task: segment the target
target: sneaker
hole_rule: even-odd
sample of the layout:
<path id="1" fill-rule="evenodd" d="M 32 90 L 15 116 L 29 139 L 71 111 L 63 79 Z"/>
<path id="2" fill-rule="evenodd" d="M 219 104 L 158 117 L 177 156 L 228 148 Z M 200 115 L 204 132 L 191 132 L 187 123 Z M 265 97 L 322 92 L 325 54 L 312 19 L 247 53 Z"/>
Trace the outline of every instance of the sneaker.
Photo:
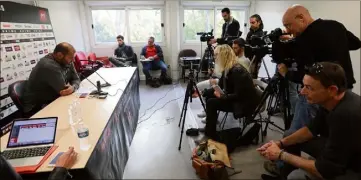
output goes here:
<path id="1" fill-rule="evenodd" d="M 264 163 L 264 169 L 268 172 L 274 175 L 280 176 L 278 175 L 280 175 L 280 171 L 279 167 L 278 167 L 276 162 L 271 161 L 267 161 L 265 162 Z"/>
<path id="2" fill-rule="evenodd" d="M 198 145 L 203 142 L 206 141 L 208 141 L 208 137 L 204 136 L 203 137 L 199 139 L 194 141 L 196 145 Z"/>
<path id="3" fill-rule="evenodd" d="M 200 118 L 202 118 L 206 117 L 206 115 L 205 111 L 201 111 L 203 112 L 196 115 Z"/>
<path id="4" fill-rule="evenodd" d="M 204 124 L 206 124 L 206 117 L 202 118 L 201 117 L 201 122 Z"/>

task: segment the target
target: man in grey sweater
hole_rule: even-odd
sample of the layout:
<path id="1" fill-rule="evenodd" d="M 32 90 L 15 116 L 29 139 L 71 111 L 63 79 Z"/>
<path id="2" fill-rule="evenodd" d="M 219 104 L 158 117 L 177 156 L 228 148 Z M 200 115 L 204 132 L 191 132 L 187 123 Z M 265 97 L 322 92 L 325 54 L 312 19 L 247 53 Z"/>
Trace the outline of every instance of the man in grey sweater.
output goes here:
<path id="1" fill-rule="evenodd" d="M 45 105 L 49 104 L 56 99 L 61 96 L 66 96 L 72 94 L 79 86 L 80 80 L 76 71 L 73 64 L 73 59 L 75 52 L 74 47 L 68 43 L 63 42 L 59 44 L 55 47 L 54 52 L 49 54 L 41 59 L 38 63 L 33 69 L 30 75 L 27 83 L 25 88 L 24 97 L 24 111 L 27 116 L 31 116 L 41 109 Z"/>

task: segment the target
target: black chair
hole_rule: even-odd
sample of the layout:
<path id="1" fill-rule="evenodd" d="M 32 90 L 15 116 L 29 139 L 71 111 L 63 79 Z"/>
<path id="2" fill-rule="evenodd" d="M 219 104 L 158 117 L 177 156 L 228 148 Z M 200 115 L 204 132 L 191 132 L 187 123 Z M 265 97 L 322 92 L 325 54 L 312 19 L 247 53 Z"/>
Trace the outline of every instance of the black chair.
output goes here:
<path id="1" fill-rule="evenodd" d="M 8 86 L 8 93 L 10 97 L 14 103 L 17 108 L 18 108 L 19 112 L 21 112 L 22 116 L 26 113 L 24 113 L 23 97 L 25 88 L 28 81 L 26 80 L 21 80 L 13 83 Z"/>
<path id="2" fill-rule="evenodd" d="M 186 69 L 190 69 L 190 65 L 189 63 L 185 63 L 179 59 L 182 57 L 196 57 L 197 55 L 197 54 L 194 50 L 190 49 L 184 49 L 179 52 L 178 58 L 179 62 L 179 66 L 181 67 L 181 79 L 182 77 L 185 83 L 185 73 Z M 200 62 L 199 62 L 195 64 L 193 64 L 194 66 L 194 68 L 198 68 Z M 198 79 L 198 71 L 197 73 L 197 81 Z"/>

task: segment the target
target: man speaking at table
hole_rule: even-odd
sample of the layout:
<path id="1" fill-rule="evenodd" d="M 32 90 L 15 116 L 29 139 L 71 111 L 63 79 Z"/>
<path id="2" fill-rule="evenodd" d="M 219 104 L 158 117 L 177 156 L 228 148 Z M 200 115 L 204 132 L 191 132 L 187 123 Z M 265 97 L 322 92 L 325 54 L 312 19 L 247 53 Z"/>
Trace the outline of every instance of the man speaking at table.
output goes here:
<path id="1" fill-rule="evenodd" d="M 59 44 L 55 47 L 54 52 L 47 55 L 42 58 L 33 69 L 30 75 L 24 91 L 24 108 L 25 116 L 30 117 L 45 106 L 61 96 L 66 96 L 72 94 L 79 87 L 80 81 L 73 64 L 73 59 L 75 52 L 74 47 L 68 43 L 64 42 Z"/>

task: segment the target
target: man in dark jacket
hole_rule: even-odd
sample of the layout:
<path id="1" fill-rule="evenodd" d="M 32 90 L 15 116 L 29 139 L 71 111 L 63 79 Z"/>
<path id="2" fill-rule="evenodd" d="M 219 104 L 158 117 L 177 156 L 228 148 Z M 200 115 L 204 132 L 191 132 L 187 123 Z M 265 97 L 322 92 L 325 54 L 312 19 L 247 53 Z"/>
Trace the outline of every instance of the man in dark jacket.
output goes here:
<path id="1" fill-rule="evenodd" d="M 221 38 L 213 39 L 211 39 L 210 43 L 212 44 L 216 43 L 221 44 L 228 44 L 231 46 L 234 39 L 237 39 L 240 35 L 241 37 L 242 32 L 240 32 L 240 25 L 238 21 L 234 18 L 231 15 L 230 9 L 229 8 L 225 8 L 220 12 L 222 12 L 222 16 L 225 22 L 222 27 L 222 33 Z"/>
<path id="2" fill-rule="evenodd" d="M 77 158 L 77 153 L 75 152 L 73 147 L 69 147 L 69 150 L 61 155 L 56 162 L 54 170 L 51 173 L 48 179 L 51 180 L 63 180 L 67 179 L 68 176 L 71 176 L 68 171 L 74 164 Z M 6 160 L 1 154 L 0 157 L 0 174 L 2 179 L 7 180 L 22 180 L 22 178 L 13 168 Z"/>
<path id="3" fill-rule="evenodd" d="M 161 74 L 160 78 L 161 80 L 167 78 L 167 66 L 164 61 L 163 51 L 162 50 L 160 46 L 154 43 L 154 37 L 150 37 L 148 41 L 148 45 L 142 48 L 141 55 L 140 53 L 141 58 L 145 58 L 151 60 L 150 62 L 142 62 L 143 68 L 143 73 L 145 74 L 146 78 L 147 84 L 151 82 L 152 78 L 149 72 L 152 69 L 156 68 L 160 68 L 161 70 Z"/>
<path id="4" fill-rule="evenodd" d="M 252 36 L 260 37 L 264 35 L 263 27 L 264 28 L 263 22 L 260 16 L 261 15 L 255 14 L 250 17 L 250 26 L 251 24 L 250 30 L 247 35 L 246 39 L 246 43 L 251 45 L 253 46 L 260 45 L 258 44 L 253 44 L 251 40 L 252 38 Z M 255 54 L 249 49 L 248 48 L 245 52 L 245 56 L 251 60 L 250 71 L 252 75 L 253 79 L 257 79 L 258 77 L 259 70 L 261 66 L 262 61 L 262 57 L 254 57 Z"/>
<path id="5" fill-rule="evenodd" d="M 131 66 L 136 67 L 137 65 L 137 60 L 135 57 L 134 52 L 131 46 L 126 45 L 124 42 L 124 38 L 122 35 L 118 35 L 120 36 L 117 36 L 118 47 L 115 49 L 114 54 L 114 56 L 117 58 L 109 58 L 109 61 L 114 65 L 118 67 L 122 67 Z"/>
<path id="6" fill-rule="evenodd" d="M 74 67 L 73 61 L 75 50 L 73 46 L 68 43 L 62 42 L 64 43 L 60 43 L 55 47 L 54 52 L 47 55 L 40 59 L 40 60 L 33 69 L 26 84 L 25 88 L 23 102 L 24 100 L 24 112 L 27 114 L 25 115 L 30 117 L 38 111 L 45 105 L 50 103 L 56 99 L 61 96 L 66 96 L 71 94 L 77 90 L 80 84 L 80 80 L 76 71 Z"/>

